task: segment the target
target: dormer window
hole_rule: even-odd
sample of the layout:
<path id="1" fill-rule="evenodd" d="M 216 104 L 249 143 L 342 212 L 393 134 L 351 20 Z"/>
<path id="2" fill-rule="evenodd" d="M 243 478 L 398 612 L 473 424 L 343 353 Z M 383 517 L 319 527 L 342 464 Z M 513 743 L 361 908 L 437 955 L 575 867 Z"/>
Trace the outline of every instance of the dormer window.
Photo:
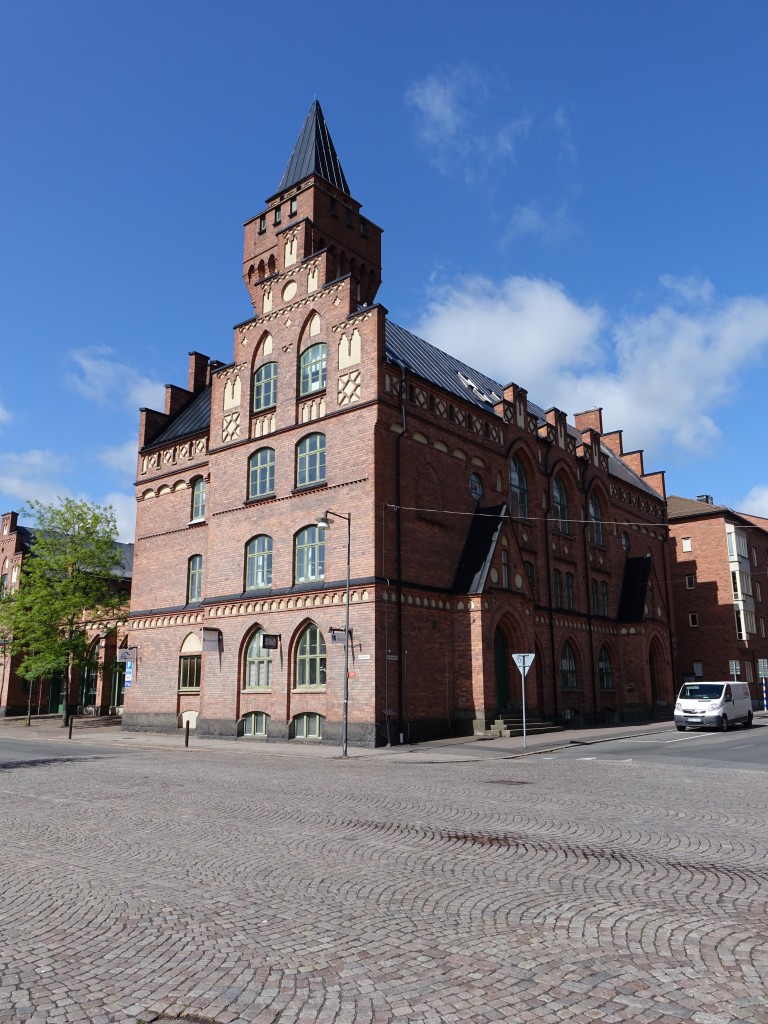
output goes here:
<path id="1" fill-rule="evenodd" d="M 289 216 L 293 217 L 297 215 L 297 198 L 291 198 L 289 202 Z"/>
<path id="2" fill-rule="evenodd" d="M 457 374 L 460 381 L 464 387 L 471 391 L 473 395 L 481 401 L 488 404 L 494 404 L 494 401 L 500 401 L 494 394 L 492 399 L 468 376 L 460 371 Z"/>
<path id="3" fill-rule="evenodd" d="M 274 225 L 276 226 L 281 223 L 281 208 L 279 205 L 274 208 Z"/>
<path id="4" fill-rule="evenodd" d="M 329 205 L 329 211 L 332 217 L 337 215 L 337 203 L 336 199 L 332 198 L 331 197 Z"/>
<path id="5" fill-rule="evenodd" d="M 367 222 L 362 218 L 360 218 L 360 232 L 361 236 L 366 237 L 368 233 L 367 228 Z"/>
<path id="6" fill-rule="evenodd" d="M 351 226 L 352 222 L 352 211 L 347 207 L 345 210 L 345 222 L 347 226 Z"/>
<path id="7" fill-rule="evenodd" d="M 259 234 L 262 234 L 266 232 L 266 214 L 262 214 L 259 218 Z"/>

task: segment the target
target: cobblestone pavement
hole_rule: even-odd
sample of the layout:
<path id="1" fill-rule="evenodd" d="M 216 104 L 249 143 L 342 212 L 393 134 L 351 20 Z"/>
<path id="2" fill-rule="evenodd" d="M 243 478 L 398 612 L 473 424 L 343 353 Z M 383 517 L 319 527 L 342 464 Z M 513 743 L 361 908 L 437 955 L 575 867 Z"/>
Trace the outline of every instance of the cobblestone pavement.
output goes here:
<path id="1" fill-rule="evenodd" d="M 435 1022 L 722 1024 L 768 1023 L 768 857 L 768 793 L 760 773 L 594 761 L 565 762 L 540 758 L 433 764 L 373 758 L 336 759 L 222 751 L 114 749 L 100 759 L 7 767 L 0 771 L 0 1021 L 15 1024 L 133 1024 L 137 1021 L 214 1021 L 218 1024 L 431 1024 Z"/>

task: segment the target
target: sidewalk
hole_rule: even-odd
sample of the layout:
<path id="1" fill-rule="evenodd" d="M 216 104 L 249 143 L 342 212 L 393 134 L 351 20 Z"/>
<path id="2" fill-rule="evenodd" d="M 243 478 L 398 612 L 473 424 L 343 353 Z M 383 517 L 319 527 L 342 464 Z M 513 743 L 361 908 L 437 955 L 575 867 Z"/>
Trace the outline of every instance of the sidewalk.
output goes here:
<path id="1" fill-rule="evenodd" d="M 546 752 L 576 745 L 587 745 L 673 731 L 675 725 L 671 721 L 632 725 L 604 726 L 533 735 L 524 746 L 522 737 L 491 739 L 472 737 L 456 737 L 413 744 L 372 748 L 348 746 L 349 759 L 384 759 L 395 762 L 426 763 L 443 763 L 511 758 Z M 85 725 L 75 718 L 71 742 L 58 717 L 33 718 L 29 727 L 25 725 L 26 718 L 0 718 L 0 738 L 8 738 L 95 745 L 116 749 L 126 748 L 185 751 L 183 730 L 171 733 L 127 732 L 116 726 Z M 263 741 L 248 739 L 197 739 L 194 732 L 190 732 L 189 751 L 226 752 L 257 756 L 261 753 L 282 756 L 340 759 L 340 748 L 336 745 L 290 741 Z"/>

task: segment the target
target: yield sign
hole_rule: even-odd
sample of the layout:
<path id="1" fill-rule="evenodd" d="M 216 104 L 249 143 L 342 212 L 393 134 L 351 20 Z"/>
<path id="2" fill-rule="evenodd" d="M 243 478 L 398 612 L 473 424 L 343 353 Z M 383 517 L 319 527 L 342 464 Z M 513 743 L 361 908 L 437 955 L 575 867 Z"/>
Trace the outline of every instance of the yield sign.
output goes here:
<path id="1" fill-rule="evenodd" d="M 512 659 L 516 664 L 523 678 L 524 679 L 535 657 L 535 653 L 512 653 Z"/>

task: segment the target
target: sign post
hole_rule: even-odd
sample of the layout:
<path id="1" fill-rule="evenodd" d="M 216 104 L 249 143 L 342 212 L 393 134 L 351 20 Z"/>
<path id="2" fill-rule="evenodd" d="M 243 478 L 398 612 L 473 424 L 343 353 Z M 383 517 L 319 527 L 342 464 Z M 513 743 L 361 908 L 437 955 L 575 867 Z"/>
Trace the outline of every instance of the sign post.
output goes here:
<path id="1" fill-rule="evenodd" d="M 766 677 L 768 677 L 768 659 L 758 659 L 758 673 L 762 681 L 764 711 L 768 711 L 768 700 L 766 694 Z"/>
<path id="2" fill-rule="evenodd" d="M 535 657 L 535 653 L 513 653 L 512 658 L 521 673 L 522 681 L 522 708 L 523 730 L 523 748 L 527 749 L 526 699 L 525 690 L 525 681 L 526 675 Z"/>

